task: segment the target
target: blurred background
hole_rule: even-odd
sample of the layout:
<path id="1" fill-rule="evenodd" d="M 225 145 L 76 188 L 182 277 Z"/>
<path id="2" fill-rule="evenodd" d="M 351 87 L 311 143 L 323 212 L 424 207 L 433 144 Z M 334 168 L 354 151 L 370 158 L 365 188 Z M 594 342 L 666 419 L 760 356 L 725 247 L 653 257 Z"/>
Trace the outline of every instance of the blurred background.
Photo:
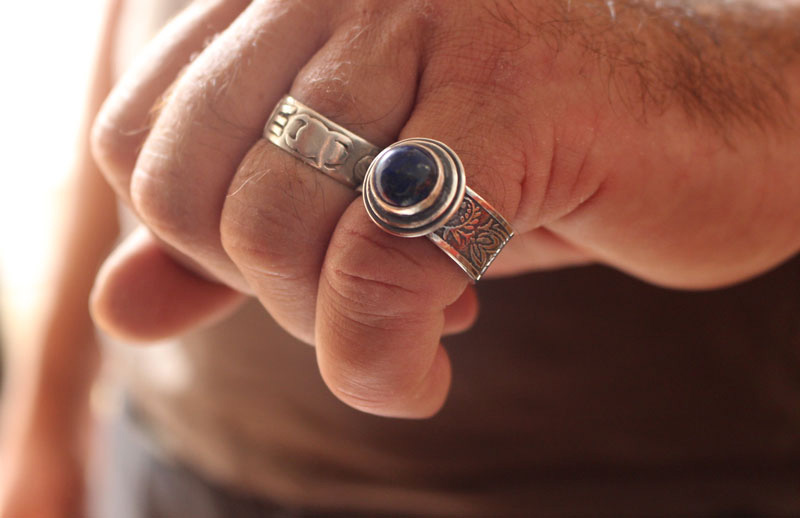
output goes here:
<path id="1" fill-rule="evenodd" d="M 4 71 L 0 86 L 0 126 L 4 172 L 0 176 L 0 312 L 4 339 L 11 337 L 24 344 L 29 313 L 36 293 L 47 288 L 48 279 L 42 278 L 43 265 L 50 260 L 51 231 L 76 147 L 75 142 L 102 10 L 103 0 L 80 0 L 76 2 L 43 0 L 34 2 L 3 2 L 0 6 L 0 49 Z"/>

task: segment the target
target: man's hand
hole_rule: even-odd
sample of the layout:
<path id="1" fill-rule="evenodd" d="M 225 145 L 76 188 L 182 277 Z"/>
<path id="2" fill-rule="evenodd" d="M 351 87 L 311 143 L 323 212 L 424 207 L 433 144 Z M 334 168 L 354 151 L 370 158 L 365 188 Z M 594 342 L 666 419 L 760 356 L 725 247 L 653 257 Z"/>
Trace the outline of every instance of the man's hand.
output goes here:
<path id="1" fill-rule="evenodd" d="M 797 144 L 797 13 L 730 4 L 677 2 L 661 8 L 639 1 L 549 0 L 544 2 L 383 0 L 298 2 L 219 0 L 195 4 L 168 28 L 107 101 L 94 129 L 95 152 L 110 182 L 156 238 L 141 234 L 111 258 L 98 279 L 93 306 L 97 321 L 112 332 L 146 338 L 181 331 L 222 312 L 238 299 L 227 288 L 254 295 L 291 334 L 316 345 L 321 372 L 330 389 L 350 406 L 384 416 L 424 417 L 442 406 L 450 381 L 450 365 L 439 338 L 468 327 L 478 312 L 475 296 L 460 268 L 426 239 L 402 239 L 385 234 L 370 221 L 356 193 L 259 138 L 274 104 L 287 93 L 381 147 L 406 137 L 429 137 L 445 142 L 460 155 L 470 185 L 509 219 L 518 233 L 488 273 L 510 275 L 538 269 L 600 261 L 657 284 L 682 288 L 708 288 L 736 282 L 767 270 L 796 252 L 800 243 L 800 148 Z M 179 268 L 163 251 L 200 276 Z"/>

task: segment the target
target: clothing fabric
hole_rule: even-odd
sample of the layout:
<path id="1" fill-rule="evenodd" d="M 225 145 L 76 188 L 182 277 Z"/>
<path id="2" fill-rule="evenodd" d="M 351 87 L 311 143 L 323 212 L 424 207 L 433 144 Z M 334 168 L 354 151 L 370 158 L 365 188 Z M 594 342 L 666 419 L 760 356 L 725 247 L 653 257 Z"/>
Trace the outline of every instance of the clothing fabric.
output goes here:
<path id="1" fill-rule="evenodd" d="M 92 518 L 308 518 L 360 518 L 354 515 L 296 508 L 290 509 L 264 499 L 245 494 L 209 481 L 185 465 L 172 459 L 155 444 L 142 427 L 134 407 L 129 404 L 108 426 L 105 432 L 109 455 L 100 487 L 91 512 Z"/>
<path id="2" fill-rule="evenodd" d="M 444 340 L 453 363 L 453 388 L 444 410 L 432 420 L 393 420 L 366 415 L 350 409 L 331 396 L 318 375 L 313 349 L 287 336 L 255 302 L 224 322 L 175 344 L 128 351 L 129 392 L 161 449 L 214 482 L 285 506 L 401 515 L 460 516 L 513 516 L 538 511 L 541 516 L 773 516 L 800 514 L 800 321 L 800 258 L 753 281 L 723 290 L 695 293 L 658 289 L 602 267 L 564 270 L 478 284 L 483 312 L 473 331 Z"/>

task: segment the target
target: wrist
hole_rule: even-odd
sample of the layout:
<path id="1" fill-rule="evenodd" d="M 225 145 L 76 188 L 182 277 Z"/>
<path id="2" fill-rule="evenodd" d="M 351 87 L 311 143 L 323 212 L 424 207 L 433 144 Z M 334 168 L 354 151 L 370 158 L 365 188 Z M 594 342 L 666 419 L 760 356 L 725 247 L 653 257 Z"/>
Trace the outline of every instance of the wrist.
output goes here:
<path id="1" fill-rule="evenodd" d="M 87 433 L 90 423 L 90 411 L 88 394 L 80 399 L 74 394 L 67 398 L 58 392 L 57 387 L 45 385 L 36 387 L 15 387 L 16 390 L 8 390 L 5 395 L 2 416 L 2 449 L 7 450 L 24 446 L 41 445 L 53 445 L 65 451 L 80 451 L 85 447 Z"/>

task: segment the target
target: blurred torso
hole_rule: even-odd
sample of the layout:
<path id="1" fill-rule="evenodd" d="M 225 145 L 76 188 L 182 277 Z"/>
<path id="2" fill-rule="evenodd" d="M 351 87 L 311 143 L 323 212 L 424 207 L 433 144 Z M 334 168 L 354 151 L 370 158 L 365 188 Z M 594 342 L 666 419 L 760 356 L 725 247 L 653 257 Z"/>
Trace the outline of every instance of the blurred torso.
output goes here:
<path id="1" fill-rule="evenodd" d="M 453 388 L 443 412 L 432 420 L 406 421 L 371 417 L 347 408 L 328 393 L 317 372 L 313 350 L 285 335 L 254 302 L 224 323 L 172 345 L 138 353 L 131 389 L 134 399 L 165 450 L 222 483 L 293 505 L 375 511 L 465 515 L 539 508 L 544 513 L 634 512 L 718 512 L 747 509 L 800 509 L 795 489 L 800 481 L 800 343 L 800 259 L 749 283 L 717 292 L 689 293 L 657 289 L 599 266 L 481 283 L 482 314 L 473 331 L 444 340 L 454 366 Z"/>

